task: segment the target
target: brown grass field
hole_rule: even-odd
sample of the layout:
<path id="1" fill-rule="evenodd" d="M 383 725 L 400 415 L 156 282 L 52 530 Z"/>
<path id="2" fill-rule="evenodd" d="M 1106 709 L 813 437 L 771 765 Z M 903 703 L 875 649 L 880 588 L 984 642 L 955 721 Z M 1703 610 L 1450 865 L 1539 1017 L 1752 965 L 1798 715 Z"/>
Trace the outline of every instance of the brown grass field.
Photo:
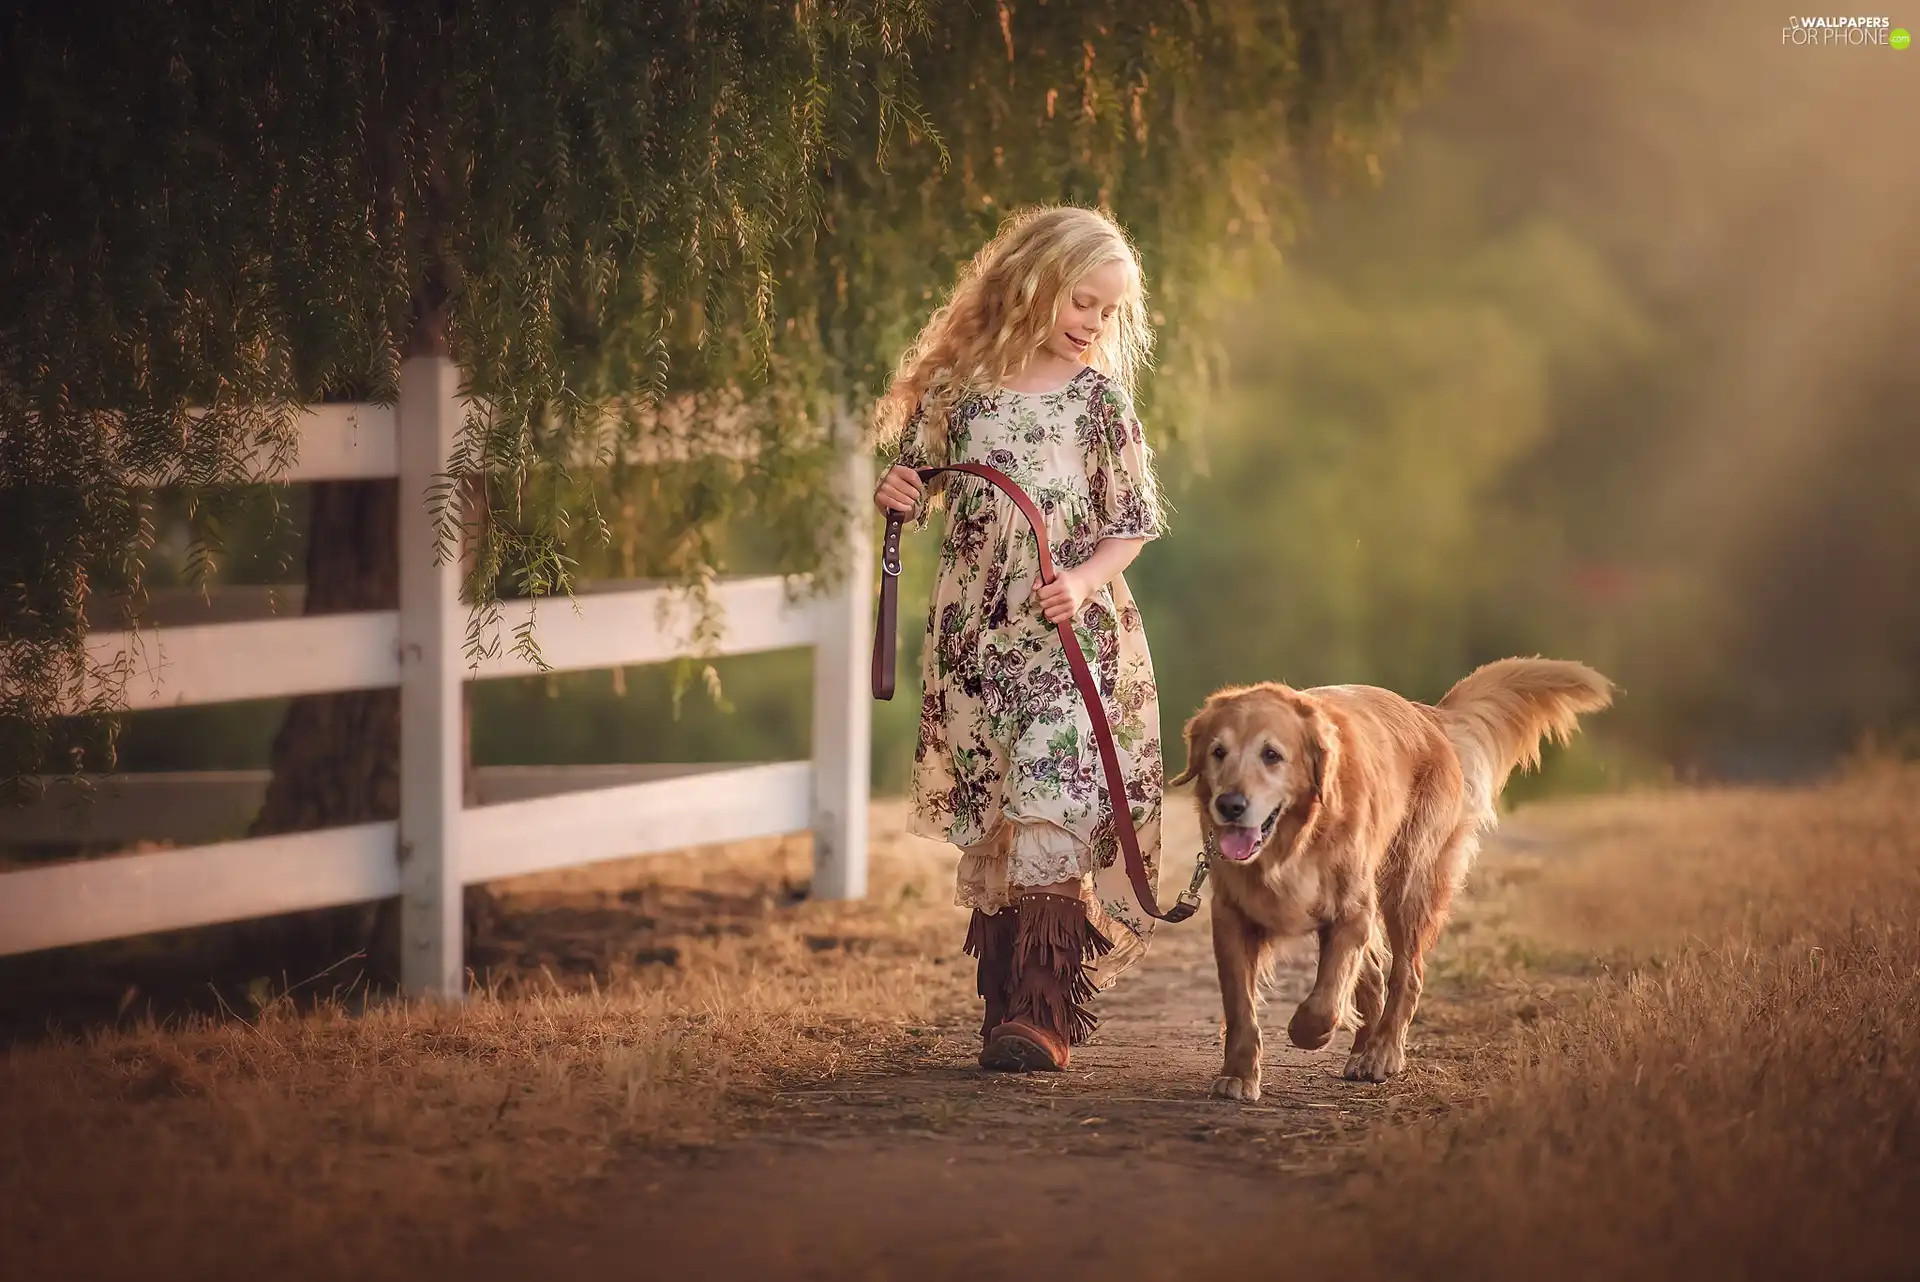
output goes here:
<path id="1" fill-rule="evenodd" d="M 1058 1276 L 1182 1277 L 1334 1268 L 1351 1277 L 1911 1277 L 1920 1232 L 1920 768 L 1869 762 L 1817 788 L 1662 791 L 1526 807 L 1489 847 L 1434 964 L 1406 1076 L 1379 1088 L 1337 1081 L 1342 1045 L 1313 1056 L 1284 1048 L 1284 1013 L 1305 989 L 1305 958 L 1282 961 L 1268 1015 L 1269 1092 L 1258 1107 L 1205 1099 L 1217 1051 L 1218 1002 L 1203 922 L 1165 930 L 1144 968 L 1107 999 L 1106 1026 L 1068 1075 L 988 1080 L 971 1068 L 972 980 L 942 849 L 901 836 L 898 806 L 876 806 L 873 894 L 858 905 L 791 902 L 808 854 L 799 840 L 632 861 L 508 884 L 483 949 L 488 988 L 461 1007 L 297 1010 L 284 998 L 244 1014 L 165 1027 L 130 1020 L 77 1041 L 22 1043 L 0 1058 L 0 1278 L 629 1276 L 640 1275 L 877 1277 L 993 1275 L 1016 1253 Z M 1193 820 L 1170 822 L 1167 881 L 1184 878 Z"/>

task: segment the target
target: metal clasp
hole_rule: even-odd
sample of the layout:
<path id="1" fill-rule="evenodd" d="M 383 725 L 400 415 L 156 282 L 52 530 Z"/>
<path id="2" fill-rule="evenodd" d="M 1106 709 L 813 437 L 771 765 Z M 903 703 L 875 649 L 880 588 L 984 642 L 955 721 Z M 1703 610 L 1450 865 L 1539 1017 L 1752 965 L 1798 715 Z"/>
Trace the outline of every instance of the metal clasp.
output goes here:
<path id="1" fill-rule="evenodd" d="M 1210 862 L 1205 849 L 1196 856 L 1195 869 L 1188 888 L 1179 897 L 1178 902 L 1197 908 L 1200 902 L 1200 892 L 1210 872 Z"/>

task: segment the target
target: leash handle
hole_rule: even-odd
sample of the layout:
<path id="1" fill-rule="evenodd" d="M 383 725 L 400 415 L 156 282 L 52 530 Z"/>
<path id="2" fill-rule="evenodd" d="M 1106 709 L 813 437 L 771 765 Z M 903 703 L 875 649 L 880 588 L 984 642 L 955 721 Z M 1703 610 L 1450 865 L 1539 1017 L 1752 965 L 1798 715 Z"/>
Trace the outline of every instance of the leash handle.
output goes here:
<path id="1" fill-rule="evenodd" d="M 881 551 L 882 580 L 876 620 L 871 680 L 873 697 L 877 700 L 890 701 L 894 695 L 896 680 L 897 613 L 898 581 L 901 568 L 900 545 L 905 518 L 903 514 L 889 511 Z"/>
<path id="2" fill-rule="evenodd" d="M 1161 911 L 1149 879 L 1128 803 L 1123 774 L 1104 703 L 1086 657 L 1069 620 L 1054 625 L 1061 638 L 1073 679 L 1088 713 L 1107 786 L 1109 802 L 1126 868 L 1140 906 L 1153 918 L 1175 924 L 1192 916 L 1199 906 L 1198 890 L 1207 873 L 1204 861 L 1197 867 L 1193 883 L 1171 910 Z M 882 575 L 876 621 L 872 670 L 873 695 L 878 700 L 891 700 L 895 686 L 900 536 L 905 516 L 890 511 L 882 547 Z M 1042 585 L 1054 582 L 1057 574 L 1042 515 L 1032 499 L 1008 475 L 986 464 L 966 463 L 916 469 L 923 483 L 942 472 L 960 472 L 979 477 L 1002 491 L 1023 514 L 1034 534 L 1038 550 Z"/>

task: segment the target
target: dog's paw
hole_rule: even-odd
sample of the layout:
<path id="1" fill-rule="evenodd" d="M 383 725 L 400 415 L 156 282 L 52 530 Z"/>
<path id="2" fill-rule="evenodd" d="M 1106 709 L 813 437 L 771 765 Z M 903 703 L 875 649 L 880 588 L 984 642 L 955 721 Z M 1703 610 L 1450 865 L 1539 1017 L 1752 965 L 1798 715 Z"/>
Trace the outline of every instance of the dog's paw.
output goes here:
<path id="1" fill-rule="evenodd" d="M 1220 1076 L 1214 1080 L 1209 1091 L 1210 1097 L 1247 1102 L 1255 1102 L 1260 1098 L 1261 1090 L 1258 1078 L 1246 1078 L 1231 1076 Z"/>
<path id="2" fill-rule="evenodd" d="M 1290 1040 L 1295 1047 L 1306 1050 L 1322 1050 L 1332 1041 L 1337 1019 L 1335 1012 L 1318 1010 L 1307 1003 L 1302 1003 L 1296 1010 L 1287 1026 Z"/>
<path id="3" fill-rule="evenodd" d="M 1356 1081 L 1383 1082 L 1403 1071 L 1405 1061 L 1404 1049 L 1388 1038 L 1381 1038 L 1374 1041 L 1363 1050 L 1350 1056 L 1343 1071 L 1343 1078 Z"/>

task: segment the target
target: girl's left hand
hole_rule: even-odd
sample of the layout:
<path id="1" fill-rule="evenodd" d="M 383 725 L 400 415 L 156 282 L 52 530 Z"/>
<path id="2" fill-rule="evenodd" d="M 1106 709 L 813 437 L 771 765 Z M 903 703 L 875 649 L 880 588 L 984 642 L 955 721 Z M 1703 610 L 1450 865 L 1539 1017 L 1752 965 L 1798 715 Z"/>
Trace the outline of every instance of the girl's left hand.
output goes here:
<path id="1" fill-rule="evenodd" d="M 1036 596 L 1048 622 L 1055 625 L 1072 620 L 1093 593 L 1095 585 L 1089 584 L 1074 569 L 1060 570 L 1053 582 L 1039 587 Z"/>

